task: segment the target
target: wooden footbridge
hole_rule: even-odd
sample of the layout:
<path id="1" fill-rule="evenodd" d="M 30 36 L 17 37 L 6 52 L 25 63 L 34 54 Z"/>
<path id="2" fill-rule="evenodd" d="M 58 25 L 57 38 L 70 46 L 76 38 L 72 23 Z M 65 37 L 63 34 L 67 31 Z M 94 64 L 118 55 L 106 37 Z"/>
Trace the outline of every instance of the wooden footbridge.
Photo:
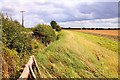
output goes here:
<path id="1" fill-rule="evenodd" d="M 33 80 L 40 79 L 40 73 L 36 60 L 34 56 L 32 56 L 34 55 L 30 56 L 30 58 L 27 64 L 26 64 L 24 69 L 18 80 Z"/>

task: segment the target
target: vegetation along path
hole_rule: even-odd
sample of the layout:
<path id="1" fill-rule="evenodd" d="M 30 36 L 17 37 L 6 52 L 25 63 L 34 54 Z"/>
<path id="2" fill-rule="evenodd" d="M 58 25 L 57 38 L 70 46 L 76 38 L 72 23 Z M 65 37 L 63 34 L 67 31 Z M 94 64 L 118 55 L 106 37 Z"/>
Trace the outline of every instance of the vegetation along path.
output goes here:
<path id="1" fill-rule="evenodd" d="M 38 65 L 41 72 L 41 76 L 44 78 L 54 78 L 58 77 L 67 78 L 96 78 L 94 77 L 101 78 L 117 78 L 118 76 L 118 54 L 118 42 L 116 41 L 114 41 L 104 37 L 94 36 L 96 35 L 87 34 L 80 32 L 70 31 L 66 30 L 62 30 L 59 34 L 58 32 L 57 40 L 52 43 L 46 48 L 41 51 L 37 51 L 35 55 L 37 60 Z"/>

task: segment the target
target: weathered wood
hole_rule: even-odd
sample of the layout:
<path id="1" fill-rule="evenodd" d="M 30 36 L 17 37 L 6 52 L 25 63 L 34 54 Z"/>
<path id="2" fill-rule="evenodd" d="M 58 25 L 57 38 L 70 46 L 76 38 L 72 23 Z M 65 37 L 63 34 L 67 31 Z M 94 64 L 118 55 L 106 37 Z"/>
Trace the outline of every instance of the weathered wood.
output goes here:
<path id="1" fill-rule="evenodd" d="M 29 72 L 29 68 L 27 64 L 26 65 L 19 79 L 17 80 L 26 79 L 27 79 L 29 75 L 30 71 Z"/>
<path id="2" fill-rule="evenodd" d="M 33 71 L 32 66 L 29 66 L 30 72 L 32 75 L 31 75 L 35 80 L 36 78 L 36 77 Z"/>
<path id="3" fill-rule="evenodd" d="M 34 61 L 36 68 L 37 72 L 39 76 L 38 76 L 40 79 L 40 71 L 37 64 L 35 57 L 33 56 Z"/>
<path id="4" fill-rule="evenodd" d="M 34 72 L 34 69 L 31 68 L 35 68 L 38 74 L 39 74 L 39 79 L 40 77 L 40 73 L 36 60 L 34 56 L 32 56 L 34 55 L 30 56 L 30 58 L 27 64 L 26 64 L 24 69 L 21 75 L 18 80 L 26 80 L 30 77 L 33 77 L 31 78 L 36 79 L 36 76 Z"/>

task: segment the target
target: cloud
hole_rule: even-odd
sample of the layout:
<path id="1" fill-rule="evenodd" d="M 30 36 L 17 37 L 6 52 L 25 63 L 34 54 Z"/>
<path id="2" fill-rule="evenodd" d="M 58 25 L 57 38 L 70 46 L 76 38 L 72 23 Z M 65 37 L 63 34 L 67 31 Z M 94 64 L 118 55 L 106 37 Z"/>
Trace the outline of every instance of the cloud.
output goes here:
<path id="1" fill-rule="evenodd" d="M 118 28 L 118 18 L 111 18 L 109 19 L 99 19 L 91 20 L 77 21 L 61 22 L 60 23 L 59 22 L 60 26 L 68 28 L 68 27 L 81 28 L 85 27 L 88 28 Z"/>
<path id="2" fill-rule="evenodd" d="M 62 22 L 70 22 L 90 20 L 101 19 L 106 19 L 117 18 L 118 12 L 118 5 L 117 1 L 119 0 L 111 0 L 111 2 L 104 2 L 109 0 L 105 0 L 101 2 L 100 2 L 97 0 L 64 0 L 59 0 L 61 1 L 55 0 L 13 0 L 15 1 L 10 0 L 6 0 L 2 1 L 0 0 L 0 11 L 4 12 L 2 13 L 6 13 L 11 16 L 12 16 L 13 19 L 16 19 L 21 22 L 21 15 L 20 10 L 25 10 L 24 16 L 25 22 L 25 26 L 28 27 L 32 27 L 39 23 L 50 23 L 51 20 L 54 20 L 61 23 Z M 75 25 L 74 23 L 73 27 Z M 117 2 L 112 2 L 115 1 Z"/>

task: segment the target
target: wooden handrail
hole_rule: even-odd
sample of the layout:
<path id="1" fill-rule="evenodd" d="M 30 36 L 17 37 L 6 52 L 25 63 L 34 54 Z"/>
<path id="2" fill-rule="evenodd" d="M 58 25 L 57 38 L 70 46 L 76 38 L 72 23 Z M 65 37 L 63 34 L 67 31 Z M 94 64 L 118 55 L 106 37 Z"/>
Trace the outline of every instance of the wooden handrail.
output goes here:
<path id="1" fill-rule="evenodd" d="M 18 80 L 27 80 L 28 78 L 32 79 L 36 79 L 36 75 L 35 75 L 33 67 L 34 68 L 35 68 L 38 74 L 39 79 L 40 77 L 40 73 L 36 60 L 34 56 L 32 56 L 34 55 L 30 56 L 30 58 L 27 64 L 26 64 L 24 69 Z"/>

